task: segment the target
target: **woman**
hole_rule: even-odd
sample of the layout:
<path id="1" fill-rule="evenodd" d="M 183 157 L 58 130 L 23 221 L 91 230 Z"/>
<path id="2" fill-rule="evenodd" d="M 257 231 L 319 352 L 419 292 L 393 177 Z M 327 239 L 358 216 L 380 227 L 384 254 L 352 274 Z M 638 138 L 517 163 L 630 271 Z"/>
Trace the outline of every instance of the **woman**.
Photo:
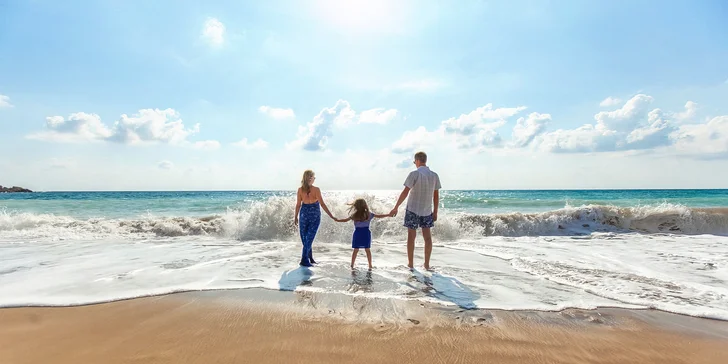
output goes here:
<path id="1" fill-rule="evenodd" d="M 297 192 L 297 199 L 294 223 L 299 226 L 299 230 L 303 246 L 302 257 L 300 265 L 309 267 L 316 263 L 313 258 L 312 251 L 312 244 L 318 229 L 321 215 L 319 206 L 326 212 L 328 216 L 334 219 L 323 199 L 319 188 L 313 185 L 315 178 L 314 172 L 310 170 L 306 170 L 303 175 L 300 187 Z"/>

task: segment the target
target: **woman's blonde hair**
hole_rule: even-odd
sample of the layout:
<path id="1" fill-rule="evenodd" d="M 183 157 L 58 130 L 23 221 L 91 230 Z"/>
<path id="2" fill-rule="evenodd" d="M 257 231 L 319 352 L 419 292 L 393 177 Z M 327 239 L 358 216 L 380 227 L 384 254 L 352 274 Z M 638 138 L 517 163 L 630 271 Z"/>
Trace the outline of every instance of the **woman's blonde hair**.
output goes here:
<path id="1" fill-rule="evenodd" d="M 307 194 L 310 193 L 311 187 L 310 179 L 315 176 L 314 172 L 311 170 L 305 170 L 303 174 L 301 182 L 301 188 L 303 192 Z"/>
<path id="2" fill-rule="evenodd" d="M 369 220 L 370 212 L 367 204 L 365 200 L 360 198 L 361 199 L 356 199 L 353 203 L 347 204 L 350 206 L 349 209 L 350 218 L 355 221 L 364 221 Z"/>

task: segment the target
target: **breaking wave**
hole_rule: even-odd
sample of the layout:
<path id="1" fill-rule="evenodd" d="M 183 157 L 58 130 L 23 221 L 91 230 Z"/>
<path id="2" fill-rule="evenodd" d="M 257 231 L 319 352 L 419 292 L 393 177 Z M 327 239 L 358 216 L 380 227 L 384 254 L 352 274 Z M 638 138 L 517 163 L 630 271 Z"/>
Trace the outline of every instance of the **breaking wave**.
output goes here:
<path id="1" fill-rule="evenodd" d="M 609 205 L 587 205 L 576 207 L 569 206 L 546 212 L 534 213 L 473 214 L 449 211 L 446 206 L 441 208 L 440 217 L 432 233 L 440 240 L 455 240 L 469 237 L 500 236 L 584 235 L 599 231 L 683 234 L 705 234 L 728 235 L 728 209 L 719 208 L 709 209 L 688 208 L 682 205 L 664 204 L 630 207 L 620 207 Z M 111 235 L 134 237 L 145 236 L 167 237 L 188 236 L 213 236 L 236 239 L 241 241 L 258 240 L 296 240 L 297 229 L 293 222 L 294 203 L 290 198 L 272 197 L 265 201 L 255 203 L 243 209 L 228 209 L 225 213 L 202 217 L 160 217 L 148 215 L 133 219 L 107 219 L 101 218 L 77 219 L 66 216 L 0 211 L 0 235 L 7 237 L 56 237 L 62 239 L 107 237 Z M 397 217 L 378 220 L 372 224 L 373 239 L 383 240 L 403 238 L 407 233 L 402 227 L 403 208 Z M 323 214 L 321 226 L 316 241 L 332 242 L 347 241 L 352 231 L 350 224 L 335 223 Z M 345 216 L 344 204 L 340 203 L 331 210 L 336 216 Z M 384 204 L 375 200 L 370 204 L 374 211 L 388 211 Z"/>

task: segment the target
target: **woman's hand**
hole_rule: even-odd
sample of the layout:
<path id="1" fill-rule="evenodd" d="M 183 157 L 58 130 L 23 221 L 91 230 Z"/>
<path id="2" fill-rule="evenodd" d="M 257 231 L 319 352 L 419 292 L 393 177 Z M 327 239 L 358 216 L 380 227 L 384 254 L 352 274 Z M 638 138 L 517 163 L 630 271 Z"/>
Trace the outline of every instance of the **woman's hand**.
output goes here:
<path id="1" fill-rule="evenodd" d="M 298 219 L 297 215 L 294 219 L 294 225 L 297 226 L 298 224 Z"/>

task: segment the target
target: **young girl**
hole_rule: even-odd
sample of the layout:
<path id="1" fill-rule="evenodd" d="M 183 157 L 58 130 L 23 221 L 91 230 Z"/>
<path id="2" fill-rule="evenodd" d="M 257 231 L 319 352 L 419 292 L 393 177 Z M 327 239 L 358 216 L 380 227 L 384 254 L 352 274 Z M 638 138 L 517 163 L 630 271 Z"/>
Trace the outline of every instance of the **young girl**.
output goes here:
<path id="1" fill-rule="evenodd" d="M 354 221 L 355 230 L 352 237 L 352 245 L 353 251 L 351 261 L 351 268 L 354 268 L 355 261 L 357 257 L 360 248 L 365 249 L 368 261 L 369 269 L 372 269 L 372 259 L 370 250 L 371 242 L 371 232 L 369 228 L 370 223 L 373 218 L 380 218 L 389 217 L 392 215 L 384 215 L 371 213 L 365 200 L 363 199 L 358 199 L 348 206 L 350 206 L 349 211 L 350 217 L 343 219 L 334 219 L 338 222 L 346 222 L 352 220 Z"/>

